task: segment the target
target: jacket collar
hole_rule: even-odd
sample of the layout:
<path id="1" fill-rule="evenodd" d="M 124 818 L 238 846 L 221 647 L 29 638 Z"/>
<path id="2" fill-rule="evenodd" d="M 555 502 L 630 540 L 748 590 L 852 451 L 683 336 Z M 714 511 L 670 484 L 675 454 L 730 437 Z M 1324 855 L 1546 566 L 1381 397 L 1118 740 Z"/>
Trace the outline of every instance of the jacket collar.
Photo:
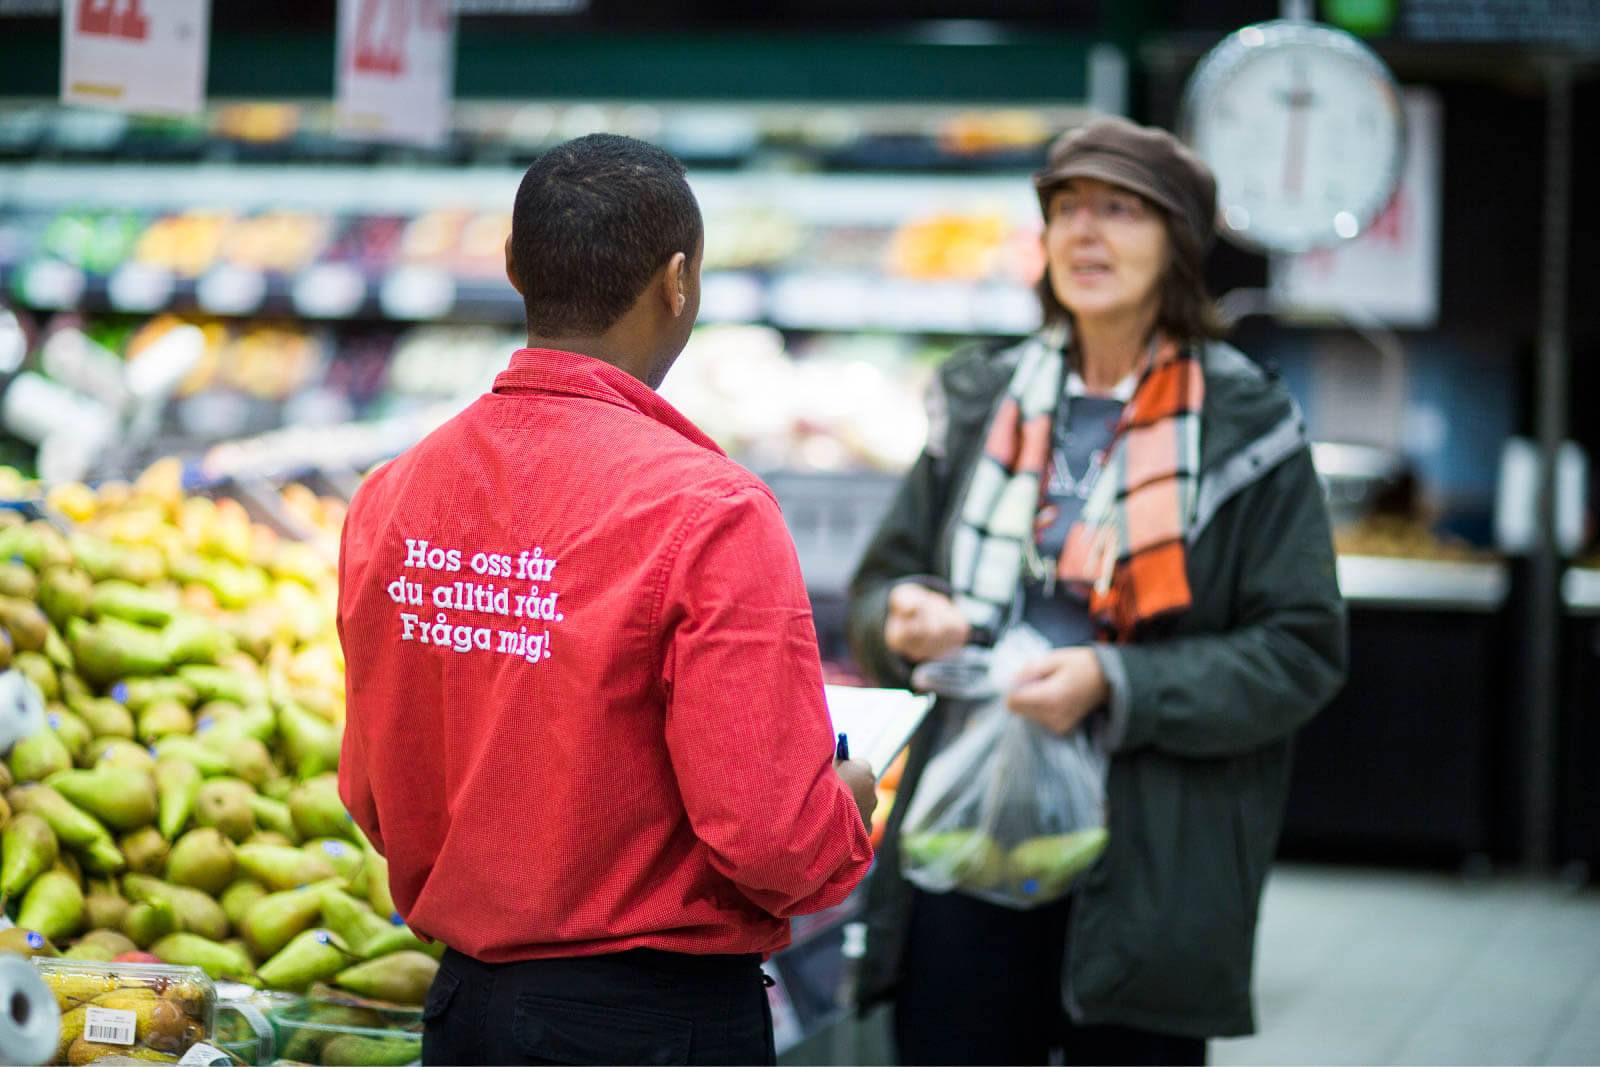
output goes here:
<path id="1" fill-rule="evenodd" d="M 720 455 L 725 454 L 719 446 L 684 415 L 640 380 L 612 365 L 585 355 L 557 350 L 523 348 L 514 353 L 507 369 L 496 376 L 492 392 L 500 395 L 528 391 L 589 398 L 634 410 L 666 426 L 695 444 Z"/>

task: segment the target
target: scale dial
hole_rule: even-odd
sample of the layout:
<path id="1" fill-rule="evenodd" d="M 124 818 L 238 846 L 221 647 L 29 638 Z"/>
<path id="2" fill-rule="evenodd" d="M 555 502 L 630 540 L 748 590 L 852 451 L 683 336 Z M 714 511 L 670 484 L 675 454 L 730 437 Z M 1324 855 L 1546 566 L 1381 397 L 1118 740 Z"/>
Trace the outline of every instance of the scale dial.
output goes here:
<path id="1" fill-rule="evenodd" d="M 1284 20 L 1244 27 L 1204 56 L 1189 82 L 1183 105 L 1182 133 L 1217 176 L 1220 231 L 1236 243 L 1265 252 L 1300 252 L 1341 243 L 1359 234 L 1386 205 L 1398 184 L 1404 151 L 1404 118 L 1397 86 L 1383 63 L 1367 47 L 1343 31 L 1307 22 Z"/>

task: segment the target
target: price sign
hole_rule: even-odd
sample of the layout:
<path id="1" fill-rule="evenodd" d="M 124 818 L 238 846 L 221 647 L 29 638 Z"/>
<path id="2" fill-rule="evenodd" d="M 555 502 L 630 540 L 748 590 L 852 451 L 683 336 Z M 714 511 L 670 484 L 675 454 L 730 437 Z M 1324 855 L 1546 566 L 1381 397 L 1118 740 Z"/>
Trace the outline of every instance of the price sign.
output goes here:
<path id="1" fill-rule="evenodd" d="M 201 111 L 204 98 L 210 7 L 210 0 L 62 0 L 61 101 L 66 104 L 124 111 L 192 115 Z"/>
<path id="2" fill-rule="evenodd" d="M 164 308 L 170 300 L 174 285 L 173 273 L 163 268 L 143 263 L 126 263 L 115 270 L 108 280 L 107 293 L 110 303 L 116 310 L 131 312 L 149 312 Z"/>
<path id="3" fill-rule="evenodd" d="M 455 301 L 455 281 L 442 271 L 420 267 L 401 267 L 390 274 L 384 279 L 379 292 L 379 303 L 385 314 L 391 318 L 423 320 L 442 317 L 450 311 Z"/>
<path id="4" fill-rule="evenodd" d="M 366 283 L 360 272 L 350 265 L 341 263 L 316 264 L 296 279 L 292 291 L 292 297 L 296 310 L 307 317 L 320 318 L 333 318 L 348 317 L 357 311 L 366 296 Z"/>
<path id="5" fill-rule="evenodd" d="M 438 146 L 448 139 L 454 63 L 455 31 L 454 6 L 447 0 L 339 0 L 336 84 L 336 124 L 341 135 L 358 139 L 410 142 Z"/>
<path id="6" fill-rule="evenodd" d="M 40 309 L 61 309 L 75 306 L 85 290 L 85 275 L 80 268 L 58 260 L 47 259 L 35 261 L 24 268 L 18 287 L 20 294 L 27 303 Z"/>
<path id="7" fill-rule="evenodd" d="M 228 315 L 248 314 L 259 308 L 265 297 L 267 281 L 261 272 L 231 265 L 223 265 L 213 269 L 201 277 L 196 288 L 196 299 L 204 310 L 217 314 Z"/>

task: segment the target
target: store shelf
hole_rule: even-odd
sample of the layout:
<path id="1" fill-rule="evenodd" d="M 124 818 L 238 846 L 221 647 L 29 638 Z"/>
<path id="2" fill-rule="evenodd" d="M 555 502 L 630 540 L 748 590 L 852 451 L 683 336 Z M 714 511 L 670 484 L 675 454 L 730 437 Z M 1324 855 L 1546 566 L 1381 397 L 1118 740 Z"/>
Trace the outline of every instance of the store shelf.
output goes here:
<path id="1" fill-rule="evenodd" d="M 1438 611 L 1493 612 L 1503 604 L 1509 589 L 1509 573 L 1502 562 L 1470 562 L 1341 555 L 1338 559 L 1339 584 L 1346 601 L 1354 606 L 1402 608 Z"/>
<path id="2" fill-rule="evenodd" d="M 1570 615 L 1600 616 L 1600 569 L 1574 567 L 1567 570 L 1563 577 L 1561 589 L 1563 601 Z"/>

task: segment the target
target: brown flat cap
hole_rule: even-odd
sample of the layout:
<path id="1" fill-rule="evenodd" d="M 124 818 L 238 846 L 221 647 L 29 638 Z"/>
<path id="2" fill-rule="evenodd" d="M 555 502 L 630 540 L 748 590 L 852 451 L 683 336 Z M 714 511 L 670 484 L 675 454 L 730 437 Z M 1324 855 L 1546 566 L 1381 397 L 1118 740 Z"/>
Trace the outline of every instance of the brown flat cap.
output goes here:
<path id="1" fill-rule="evenodd" d="M 1049 149 L 1046 166 L 1033 176 L 1042 209 L 1047 209 L 1050 192 L 1069 179 L 1077 177 L 1097 179 L 1132 190 L 1161 206 L 1195 235 L 1202 250 L 1208 247 L 1215 232 L 1216 184 L 1209 166 L 1192 150 L 1164 129 L 1140 125 L 1121 117 L 1109 116 L 1094 119 L 1061 135 Z"/>

